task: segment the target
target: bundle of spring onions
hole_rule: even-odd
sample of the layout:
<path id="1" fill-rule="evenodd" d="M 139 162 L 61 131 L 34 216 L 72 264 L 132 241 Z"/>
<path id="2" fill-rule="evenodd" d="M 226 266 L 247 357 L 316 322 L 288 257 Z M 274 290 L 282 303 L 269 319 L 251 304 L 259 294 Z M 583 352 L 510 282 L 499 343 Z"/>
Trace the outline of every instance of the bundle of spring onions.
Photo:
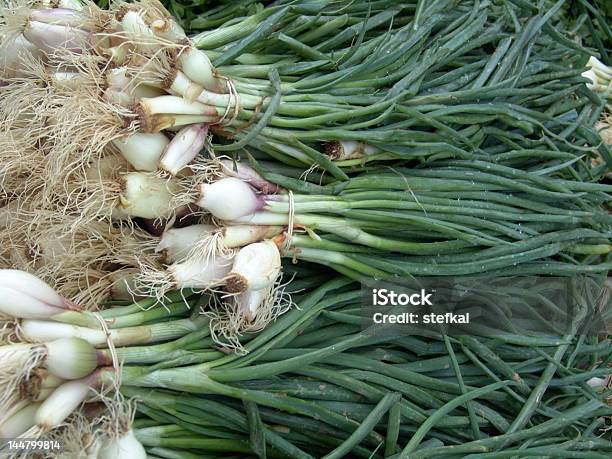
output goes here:
<path id="1" fill-rule="evenodd" d="M 606 427 L 610 342 L 579 332 L 586 316 L 608 304 L 586 301 L 567 331 L 554 335 L 523 335 L 503 328 L 505 310 L 501 307 L 498 335 L 455 337 L 437 334 L 415 337 L 363 326 L 357 281 L 410 279 L 414 276 L 566 276 L 589 275 L 599 287 L 611 265 L 610 185 L 604 182 L 612 166 L 609 106 L 611 71 L 594 35 L 582 44 L 560 19 L 564 2 L 440 0 L 405 3 L 383 1 L 279 0 L 266 5 L 231 1 L 182 22 L 186 29 L 156 0 L 114 2 L 107 8 L 78 0 L 47 1 L 4 1 L 0 18 L 0 383 L 0 437 L 58 439 L 67 450 L 57 457 L 138 458 L 247 457 L 608 457 L 611 449 Z"/>
<path id="2" fill-rule="evenodd" d="M 610 441 L 601 436 L 612 409 L 605 403 L 610 391 L 605 388 L 610 354 L 609 342 L 577 334 L 591 307 L 586 302 L 563 336 L 512 334 L 500 326 L 497 338 L 475 336 L 455 337 L 436 335 L 426 338 L 406 335 L 398 331 L 361 327 L 360 286 L 341 276 L 296 295 L 299 306 L 260 333 L 245 336 L 246 355 L 227 354 L 214 347 L 206 327 L 177 329 L 178 318 L 190 313 L 182 302 L 170 306 L 175 318 L 152 311 L 138 312 L 144 303 L 110 309 L 101 313 L 111 329 L 110 337 L 102 340 L 78 327 L 53 330 L 52 322 L 85 323 L 90 314 L 76 311 L 46 316 L 47 326 L 34 338 L 25 318 L 21 325 L 28 339 L 38 339 L 41 345 L 7 344 L 2 351 L 27 354 L 28 366 L 12 367 L 13 386 L 30 390 L 4 390 L 14 407 L 0 421 L 2 436 L 40 434 L 65 424 L 53 434 L 74 450 L 65 451 L 66 457 L 83 450 L 95 457 L 141 457 L 142 444 L 150 456 L 166 458 L 219 457 L 360 457 L 493 457 L 500 448 L 506 454 L 564 457 L 605 457 L 612 449 Z M 100 398 L 119 416 L 110 440 L 99 426 Z M 165 332 L 164 343 L 136 338 L 131 329 L 147 327 Z M 104 399 L 104 389 L 119 385 L 122 396 L 115 400 Z M 195 310 L 208 300 L 195 294 L 185 300 Z M 314 278 L 304 275 L 297 283 L 313 286 Z M 137 415 L 132 426 L 133 409 L 126 402 L 135 399 Z M 110 366 L 114 357 L 124 362 L 121 367 Z M 15 273 L 3 273 L 4 280 L 11 276 L 16 290 Z M 116 452 L 115 456 L 100 455 L 105 448 Z M 190 319 L 193 323 L 207 320 L 204 315 Z M 43 286 L 37 283 L 36 295 L 42 296 Z"/>
<path id="3" fill-rule="evenodd" d="M 532 272 L 567 272 L 608 269 L 605 262 L 608 216 L 600 208 L 607 186 L 588 183 L 604 174 L 611 156 L 588 121 L 598 117 L 604 102 L 587 89 L 592 82 L 573 67 L 591 52 L 564 40 L 551 49 L 551 39 L 560 33 L 548 21 L 561 5 L 527 20 L 525 30 L 512 30 L 507 14 L 487 2 L 453 8 L 443 0 L 404 15 L 404 5 L 392 8 L 355 3 L 340 14 L 334 2 L 325 3 L 320 18 L 308 19 L 312 4 L 276 4 L 251 17 L 198 35 L 191 41 L 158 3 L 147 1 L 103 10 L 88 3 L 77 10 L 16 8 L 5 13 L 8 44 L 22 37 L 45 41 L 35 28 L 58 27 L 71 41 L 44 43 L 48 50 L 41 61 L 21 60 L 26 69 L 7 65 L 7 95 L 6 126 L 38 135 L 49 162 L 35 196 L 17 197 L 18 210 L 42 207 L 74 216 L 70 234 L 100 218 L 112 225 L 132 226 L 134 218 L 173 223 L 203 210 L 224 223 L 209 239 L 193 227 L 182 232 L 205 242 L 165 268 L 155 257 L 144 256 L 133 263 L 109 263 L 129 270 L 142 264 L 134 291 L 144 295 L 181 287 L 210 288 L 225 286 L 230 293 L 249 293 L 229 309 L 243 309 L 254 319 L 256 309 L 275 310 L 279 245 L 291 257 L 322 261 L 351 274 L 430 274 L 434 255 L 437 274 L 482 272 L 514 267 Z M 251 146 L 254 158 L 270 155 L 281 163 L 253 171 L 248 166 L 203 158 L 186 168 L 206 142 L 207 124 L 240 140 L 228 145 L 214 145 L 217 152 Z M 261 280 L 235 282 L 230 272 L 235 248 L 276 235 L 280 226 L 307 230 L 309 236 L 292 235 L 256 246 L 239 258 L 248 260 L 253 249 L 271 262 Z M 281 63 L 253 64 L 242 70 L 220 64 L 262 52 L 283 51 Z M 34 258 L 43 244 L 39 217 L 24 217 L 28 229 L 36 221 L 32 243 L 22 240 L 20 252 Z M 340 56 L 339 61 L 296 57 L 318 39 L 317 52 Z M 241 227 L 237 242 L 219 235 L 235 224 L 265 225 L 259 230 Z M 318 174 L 305 181 L 296 180 L 305 170 L 330 172 L 331 177 Z M 16 223 L 5 233 L 25 240 L 23 225 Z M 336 37 L 320 21 L 348 26 Z M 387 236 L 387 224 L 407 223 L 392 239 Z M 26 102 L 33 112 L 8 118 Z M 78 270 L 76 285 L 86 285 L 91 277 Z M 557 68 L 559 57 L 568 55 L 565 72 Z M 270 71 L 270 82 L 258 74 L 261 64 Z M 387 170 L 365 164 L 384 159 Z M 375 90 L 372 96 L 360 96 L 368 83 Z M 178 129 L 172 140 L 158 130 Z M 591 157 L 603 157 L 604 163 L 592 168 Z M 62 276 L 35 272 L 51 282 Z M 30 99 L 13 99 L 34 88 Z M 344 252 L 357 252 L 354 259 L 346 259 Z M 345 46 L 357 37 L 361 46 Z M 492 56 L 482 55 L 494 43 Z M 326 179 L 324 188 L 311 182 Z M 454 203 L 447 195 L 461 193 Z M 387 251 L 397 258 L 389 265 Z M 297 65 L 302 78 L 293 77 Z M 515 16 L 526 12 L 518 6 Z"/>

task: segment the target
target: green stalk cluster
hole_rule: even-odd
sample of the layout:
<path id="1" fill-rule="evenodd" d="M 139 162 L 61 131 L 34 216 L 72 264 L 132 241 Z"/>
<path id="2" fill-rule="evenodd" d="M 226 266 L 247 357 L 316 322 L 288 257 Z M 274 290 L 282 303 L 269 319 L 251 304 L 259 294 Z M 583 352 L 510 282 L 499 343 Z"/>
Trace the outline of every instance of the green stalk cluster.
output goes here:
<path id="1" fill-rule="evenodd" d="M 191 20 L 191 28 L 203 31 L 194 37 L 194 44 L 206 52 L 221 73 L 233 79 L 240 94 L 265 97 L 260 114 L 246 107 L 234 122 L 216 131 L 237 140 L 232 143 L 214 145 L 218 151 L 238 151 L 247 145 L 258 156 L 303 168 L 314 164 L 337 177 L 372 160 L 421 162 L 449 158 L 488 158 L 524 150 L 539 150 L 540 154 L 582 156 L 587 143 L 610 164 L 609 150 L 598 139 L 592 128 L 606 101 L 585 88 L 591 81 L 581 75 L 595 50 L 584 47 L 566 37 L 576 33 L 557 20 L 562 1 L 539 9 L 526 2 L 454 2 L 439 0 L 431 2 L 404 3 L 388 2 L 353 2 L 340 8 L 337 2 L 277 2 L 256 13 L 238 6 L 213 9 Z M 268 79 L 270 73 L 278 72 L 279 78 Z M 526 160 L 515 156 L 512 163 Z"/>
<path id="2" fill-rule="evenodd" d="M 243 344 L 250 352 L 245 356 L 213 354 L 207 342 L 196 337 L 174 341 L 172 353 L 179 347 L 184 355 L 168 363 L 166 354 L 158 354 L 158 365 L 140 366 L 152 359 L 128 358 L 122 370 L 123 394 L 139 399 L 135 435 L 154 457 L 190 458 L 194 454 L 216 457 L 229 454 L 295 458 L 334 457 L 453 457 L 475 454 L 479 457 L 512 457 L 524 450 L 559 457 L 604 457 L 612 450 L 609 441 L 599 436 L 610 410 L 605 401 L 610 390 L 586 383 L 592 378 L 606 373 L 610 355 L 609 342 L 583 336 L 577 332 L 588 311 L 578 314 L 562 336 L 529 336 L 499 332 L 496 336 L 449 337 L 444 335 L 410 336 L 390 330 L 362 327 L 361 290 L 345 278 L 337 278 L 299 298 L 300 310 L 290 312 Z"/>

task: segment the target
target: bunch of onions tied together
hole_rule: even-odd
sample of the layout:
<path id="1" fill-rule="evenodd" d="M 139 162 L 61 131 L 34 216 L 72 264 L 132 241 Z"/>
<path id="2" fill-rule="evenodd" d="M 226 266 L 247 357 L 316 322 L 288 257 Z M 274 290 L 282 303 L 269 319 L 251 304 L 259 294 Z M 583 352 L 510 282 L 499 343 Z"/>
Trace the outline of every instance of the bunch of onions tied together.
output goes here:
<path id="1" fill-rule="evenodd" d="M 168 228 L 163 232 L 155 249 L 165 266 L 140 264 L 141 273 L 134 278 L 134 291 L 137 295 L 163 298 L 169 291 L 184 289 L 217 292 L 216 303 L 211 304 L 206 312 L 209 317 L 212 336 L 225 346 L 240 350 L 239 335 L 260 330 L 291 306 L 290 297 L 284 291 L 281 268 L 281 250 L 283 225 L 224 224 L 222 220 L 249 213 L 264 202 L 264 196 L 282 191 L 279 187 L 265 180 L 254 170 L 248 166 L 225 159 L 218 159 L 207 164 L 208 174 L 194 175 L 183 189 L 168 205 L 172 208 L 179 208 L 187 204 L 204 212 L 206 216 L 201 223 L 180 228 Z"/>
<path id="2" fill-rule="evenodd" d="M 143 450 L 131 433 L 132 411 L 126 403 L 113 397 L 107 399 L 105 395 L 109 390 L 115 391 L 117 365 L 121 359 L 121 349 L 126 347 L 168 342 L 196 332 L 201 340 L 209 335 L 208 318 L 199 312 L 204 297 L 191 297 L 189 292 L 175 293 L 168 296 L 165 308 L 140 309 L 154 304 L 154 301 L 137 303 L 129 306 L 112 308 L 96 314 L 82 310 L 79 306 L 64 298 L 40 279 L 26 272 L 15 270 L 0 270 L 0 314 L 3 333 L 0 348 L 0 437 L 5 438 L 53 438 L 59 427 L 67 426 L 73 430 L 97 424 L 105 425 L 105 438 L 96 440 L 96 457 L 104 458 L 117 457 L 124 458 L 145 457 Z M 82 415 L 74 415 L 83 403 L 99 402 L 101 398 L 108 405 L 102 417 L 82 423 Z"/>
<path id="3" fill-rule="evenodd" d="M 219 121 L 238 108 L 237 97 L 225 79 L 219 77 L 204 53 L 194 48 L 185 34 L 158 1 L 150 0 L 127 4 L 116 3 L 110 11 L 102 10 L 92 3 L 84 4 L 77 0 L 63 0 L 56 9 L 45 4 L 34 7 L 11 4 L 0 11 L 3 20 L 0 35 L 0 95 L 6 103 L 0 109 L 0 124 L 16 138 L 18 132 L 28 148 L 12 148 L 9 155 L 2 148 L 2 214 L 13 215 L 15 210 L 34 209 L 53 218 L 40 219 L 31 213 L 9 221 L 2 229 L 11 249 L 0 257 L 3 268 L 18 267 L 41 276 L 63 294 L 79 302 L 83 298 L 71 293 L 74 289 L 91 293 L 92 303 L 97 303 L 118 287 L 129 287 L 137 262 L 153 269 L 154 260 L 146 259 L 150 248 L 147 235 L 134 231 L 122 258 L 109 249 L 111 243 L 127 241 L 114 235 L 123 227 L 134 228 L 134 218 L 144 219 L 147 229 L 159 220 L 180 217 L 189 212 L 189 206 L 173 206 L 172 202 L 181 189 L 180 179 L 192 172 L 187 166 L 208 143 L 208 125 Z M 206 116 L 176 113 L 173 107 L 184 107 L 185 103 L 216 115 Z M 28 183 L 28 190 L 15 192 L 15 184 Z M 70 222 L 69 228 L 55 222 L 58 216 Z M 36 171 L 37 179 L 28 182 L 28 171 Z M 130 287 L 118 293 L 125 297 L 134 293 Z M 259 286 L 258 295 L 268 297 Z M 104 239 L 105 226 L 111 237 Z M 162 127 L 173 128 L 160 133 Z"/>
<path id="4" fill-rule="evenodd" d="M 157 0 L 144 0 L 136 3 L 116 4 L 106 12 L 89 3 L 79 8 L 16 9 L 5 44 L 36 39 L 46 73 L 41 77 L 47 90 L 41 96 L 52 100 L 40 104 L 45 114 L 41 138 L 50 161 L 45 186 L 61 177 L 62 189 L 41 201 L 63 203 L 62 209 L 81 215 L 85 223 L 97 220 L 131 223 L 134 218 L 172 222 L 200 207 L 206 210 L 220 196 L 201 192 L 209 184 L 203 184 L 194 195 L 191 184 L 206 181 L 207 174 L 192 174 L 212 166 L 199 164 L 187 167 L 207 144 L 208 126 L 236 116 L 243 106 L 259 107 L 264 102 L 260 97 L 238 98 L 232 83 L 217 74 L 205 54 L 192 46 L 186 35 Z M 288 307 L 280 286 L 280 254 L 276 243 L 268 239 L 282 232 L 280 227 L 242 227 L 236 228 L 199 228 L 173 229 L 161 240 L 159 251 L 174 253 L 167 270 L 141 259 L 143 274 L 135 281 L 138 294 L 163 296 L 169 289 L 191 287 L 202 290 L 222 288 L 226 295 L 210 313 L 216 315 L 211 324 L 216 337 L 228 337 L 231 343 L 239 333 L 260 329 Z M 231 181 L 273 192 L 279 190 L 243 166 Z M 188 234 L 193 250 L 175 247 L 186 239 Z M 25 67 L 25 77 L 36 80 L 37 74 Z M 121 155 L 129 164 L 118 167 L 117 155 Z M 22 83 L 23 74 L 13 82 Z M 65 169 L 73 176 L 65 179 Z M 174 237 L 178 242 L 168 243 Z"/>
<path id="5" fill-rule="evenodd" d="M 219 122 L 226 110 L 219 109 L 220 116 L 190 116 L 174 123 L 163 122 L 158 119 L 174 119 L 174 110 L 163 116 L 158 113 L 159 107 L 180 105 L 185 102 L 182 96 L 169 95 L 163 78 L 152 77 L 162 72 L 158 56 L 167 56 L 168 72 L 183 72 L 196 80 L 194 87 L 224 90 L 206 55 L 192 47 L 185 34 L 156 0 L 148 0 L 132 4 L 116 4 L 113 10 L 102 10 L 91 3 L 83 5 L 77 0 L 72 0 L 58 8 L 7 7 L 1 11 L 5 23 L 0 38 L 0 74 L 3 80 L 1 92 L 7 102 L 0 112 L 0 121 L 8 129 L 17 131 L 25 117 L 29 134 L 40 147 L 39 158 L 35 153 L 28 157 L 33 167 L 47 162 L 39 184 L 47 202 L 70 197 L 74 202 L 68 208 L 81 212 L 84 206 L 95 212 L 96 207 L 89 204 L 92 191 L 101 192 L 106 190 L 91 188 L 101 182 L 108 182 L 117 172 L 137 174 L 118 184 L 104 200 L 116 199 L 121 187 L 137 186 L 147 171 L 166 176 L 177 176 L 207 144 L 208 123 Z M 115 154 L 121 154 L 129 164 L 119 171 L 99 165 L 100 157 L 113 163 Z M 121 201 L 127 212 L 116 211 L 116 216 L 123 217 L 132 215 L 130 202 Z M 148 129 L 150 123 L 178 128 L 164 133 L 161 128 Z M 106 206 L 99 206 L 104 217 L 108 217 Z M 23 168 L 14 167 L 14 175 L 22 174 Z M 8 163 L 15 164 L 14 158 L 6 158 Z M 162 181 L 157 179 L 157 186 L 164 187 Z"/>

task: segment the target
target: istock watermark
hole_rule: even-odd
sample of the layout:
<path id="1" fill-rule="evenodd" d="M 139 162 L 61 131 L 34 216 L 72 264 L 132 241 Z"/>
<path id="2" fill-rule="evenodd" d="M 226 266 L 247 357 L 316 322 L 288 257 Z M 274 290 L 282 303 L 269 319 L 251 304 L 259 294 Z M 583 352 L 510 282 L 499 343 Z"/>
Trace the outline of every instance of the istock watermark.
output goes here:
<path id="1" fill-rule="evenodd" d="M 432 332 L 453 335 L 473 334 L 483 336 L 518 335 L 536 338 L 571 334 L 594 335 L 611 332 L 612 314 L 609 285 L 605 278 L 590 276 L 556 277 L 513 276 L 509 277 L 445 277 L 387 281 L 374 280 L 362 283 L 362 327 L 374 333 L 387 333 L 429 336 Z"/>
<path id="2" fill-rule="evenodd" d="M 426 293 L 425 289 L 421 289 L 419 293 L 398 293 L 393 290 L 391 290 L 384 288 L 380 289 L 372 288 L 372 305 L 383 306 L 391 305 L 395 306 L 399 305 L 426 306 L 424 305 L 433 306 L 430 299 L 433 294 L 433 292 Z"/>

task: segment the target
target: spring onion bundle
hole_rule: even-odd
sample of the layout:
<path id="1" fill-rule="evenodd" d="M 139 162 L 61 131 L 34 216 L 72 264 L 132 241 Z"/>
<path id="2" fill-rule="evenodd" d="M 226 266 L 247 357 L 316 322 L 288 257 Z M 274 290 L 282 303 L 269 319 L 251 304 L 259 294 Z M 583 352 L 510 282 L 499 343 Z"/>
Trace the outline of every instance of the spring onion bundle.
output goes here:
<path id="1" fill-rule="evenodd" d="M 115 369 L 108 367 L 113 353 L 124 362 L 120 370 L 121 391 L 125 397 L 135 397 L 137 414 L 133 427 L 123 415 L 120 431 L 128 444 L 142 443 L 154 457 L 196 454 L 267 454 L 271 457 L 409 457 L 439 457 L 501 450 L 512 452 L 526 441 L 528 450 L 547 452 L 558 449 L 564 454 L 586 449 L 597 458 L 610 452 L 610 441 L 597 437 L 611 409 L 604 403 L 609 391 L 592 381 L 609 372 L 602 360 L 609 359 L 609 343 L 575 335 L 585 314 L 579 313 L 565 336 L 525 336 L 508 333 L 500 326 L 498 338 L 432 336 L 425 338 L 379 329 L 361 329 L 360 288 L 345 278 L 336 278 L 298 297 L 299 308 L 289 312 L 259 334 L 245 336 L 246 355 L 226 354 L 215 349 L 206 329 L 198 328 L 151 346 L 117 342 L 114 350 L 99 346 L 99 368 L 85 379 L 53 384 L 53 396 L 26 405 L 0 422 L 0 429 L 21 429 L 29 435 L 65 417 L 72 444 L 96 452 L 101 442 L 87 442 L 97 420 L 82 421 L 96 409 L 95 392 L 115 381 Z M 129 320 L 136 305 L 102 312 L 110 327 Z M 173 322 L 169 317 L 145 314 L 160 327 Z M 88 402 L 77 412 L 69 414 L 78 400 Z"/>
<path id="2" fill-rule="evenodd" d="M 483 4 L 452 6 L 442 0 L 408 15 L 411 6 L 365 8 L 358 3 L 339 15 L 331 3 L 322 5 L 321 16 L 308 23 L 311 5 L 288 6 L 280 3 L 245 21 L 215 28 L 190 40 L 160 4 L 147 1 L 103 11 L 90 4 L 76 10 L 20 10 L 6 19 L 9 33 L 45 41 L 31 29 L 53 27 L 70 38 L 63 46 L 50 34 L 41 65 L 30 65 L 21 77 L 31 88 L 48 81 L 46 92 L 37 91 L 32 118 L 51 160 L 48 176 L 56 177 L 60 166 L 74 172 L 56 189 L 52 180 L 42 186 L 42 207 L 58 201 L 86 223 L 101 218 L 123 225 L 134 219 L 175 221 L 199 208 L 226 222 L 305 228 L 310 237 L 297 235 L 278 242 L 291 257 L 321 261 L 353 274 L 399 275 L 427 272 L 432 258 L 400 258 L 388 267 L 385 251 L 441 257 L 438 273 L 489 271 L 528 262 L 533 272 L 545 271 L 557 254 L 576 251 L 597 256 L 607 253 L 602 214 L 592 226 L 583 203 L 568 201 L 573 218 L 536 214 L 550 212 L 550 199 L 567 199 L 585 189 L 583 183 L 601 176 L 610 154 L 586 121 L 598 115 L 600 100 L 587 90 L 576 69 L 591 51 L 563 41 L 550 45 L 559 34 L 549 21 L 559 5 L 527 22 L 530 26 L 520 31 L 496 5 Z M 353 188 L 367 194 L 371 181 L 387 178 L 375 169 L 360 173 L 365 163 L 378 159 L 390 161 L 400 183 L 416 180 L 434 192 L 495 192 L 499 201 L 512 193 L 513 204 L 448 205 L 444 198 L 415 196 L 414 203 L 404 203 L 404 185 L 376 188 L 377 195 L 355 195 L 356 202 L 341 202 Z M 143 269 L 143 284 L 163 293 L 170 287 L 216 288 L 232 258 L 219 263 L 208 256 L 204 259 L 189 259 L 163 275 L 157 267 Z M 276 158 L 290 174 L 258 169 L 252 181 L 248 169 L 211 158 L 184 169 L 205 144 L 209 123 L 218 135 L 236 137 L 236 144 L 213 145 L 218 152 L 250 146 L 255 158 Z M 424 240 L 411 229 L 404 242 L 375 234 L 386 220 L 432 229 Z M 324 189 L 293 179 L 321 167 L 335 178 Z M 478 250 L 482 259 L 496 262 L 459 268 L 453 255 L 470 256 Z M 99 163 L 118 149 L 130 164 L 108 170 Z M 342 246 L 347 240 L 384 252 L 372 254 L 358 249 L 357 260 L 344 258 L 354 245 Z M 564 95 L 576 94 L 576 104 L 559 103 L 552 97 L 555 85 L 564 85 Z M 575 57 L 566 61 L 567 71 L 556 69 L 553 57 L 571 52 Z M 605 159 L 595 170 L 582 156 L 586 150 Z M 14 95 L 22 81 L 9 78 L 8 93 Z M 278 185 L 293 192 L 296 213 Z M 231 64 L 232 60 L 254 62 L 261 53 L 267 63 Z M 547 201 L 536 209 L 520 207 L 533 200 Z M 521 62 L 520 48 L 528 44 L 532 52 Z M 328 22 L 344 30 L 331 38 Z M 367 84 L 376 89 L 371 97 L 362 95 Z M 272 87 L 258 72 L 267 67 Z M 260 185 L 282 194 L 267 197 Z M 385 206 L 401 208 L 401 213 L 381 209 L 381 199 Z M 489 46 L 496 50 L 490 57 L 480 55 Z M 57 69 L 63 66 L 71 69 L 69 78 Z M 516 18 L 526 15 L 523 7 L 516 7 Z M 606 192 L 606 187 L 589 186 L 588 190 Z M 273 206 L 279 215 L 261 214 Z M 344 56 L 335 65 L 331 55 Z M 277 66 L 274 56 L 286 56 Z M 533 158 L 522 151 L 538 151 Z M 98 169 L 98 178 L 86 172 Z M 349 44 L 357 37 L 359 47 Z M 258 32 L 264 39 L 255 43 Z"/>
<path id="3" fill-rule="evenodd" d="M 610 74 L 605 47 L 594 35 L 580 45 L 563 19 L 563 3 L 436 1 L 415 3 L 311 1 L 236 2 L 191 15 L 188 33 L 157 0 L 113 3 L 108 9 L 77 0 L 11 3 L 1 9 L 0 34 L 0 364 L 2 370 L 0 437 L 59 439 L 67 449 L 57 457 L 137 458 L 246 457 L 607 457 L 611 450 L 607 430 L 610 341 L 580 334 L 584 320 L 597 306 L 587 299 L 565 333 L 524 335 L 503 327 L 511 318 L 500 300 L 489 306 L 500 315 L 487 334 L 409 336 L 388 328 L 364 327 L 357 281 L 409 279 L 413 276 L 564 276 L 589 275 L 599 286 L 610 267 L 610 184 L 603 183 L 612 165 L 608 142 Z M 588 4 L 585 21 L 602 20 L 596 8 Z"/>

